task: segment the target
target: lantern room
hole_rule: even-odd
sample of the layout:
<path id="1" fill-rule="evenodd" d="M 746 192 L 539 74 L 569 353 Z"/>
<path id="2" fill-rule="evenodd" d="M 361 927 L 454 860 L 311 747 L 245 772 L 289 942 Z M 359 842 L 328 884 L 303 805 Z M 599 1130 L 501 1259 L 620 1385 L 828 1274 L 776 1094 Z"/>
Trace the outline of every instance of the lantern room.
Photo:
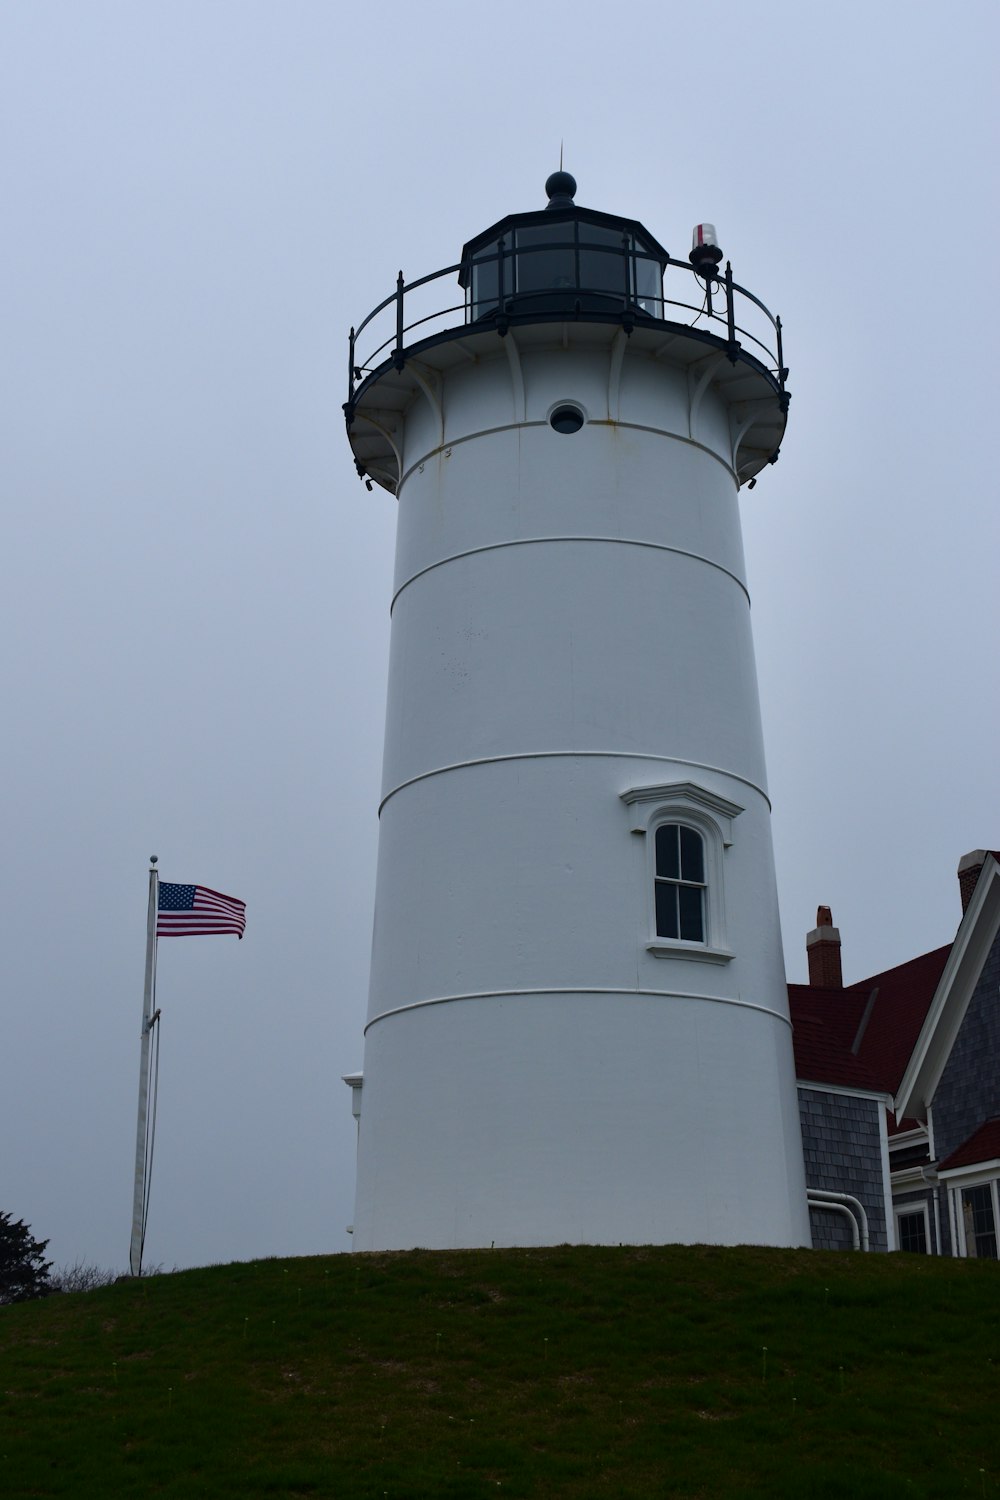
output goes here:
<path id="1" fill-rule="evenodd" d="M 547 179 L 548 204 L 544 210 L 506 216 L 464 246 L 458 279 L 466 292 L 467 321 L 474 323 L 503 312 L 521 316 L 621 311 L 630 307 L 651 317 L 663 318 L 663 274 L 670 257 L 640 223 L 575 205 L 576 182 L 570 173 L 559 170 Z"/>

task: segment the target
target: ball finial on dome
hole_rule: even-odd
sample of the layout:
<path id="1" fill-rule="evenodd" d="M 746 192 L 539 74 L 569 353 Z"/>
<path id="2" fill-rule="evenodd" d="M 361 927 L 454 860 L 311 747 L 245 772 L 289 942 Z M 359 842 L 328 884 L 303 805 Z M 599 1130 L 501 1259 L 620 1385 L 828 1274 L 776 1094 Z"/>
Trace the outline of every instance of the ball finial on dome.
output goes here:
<path id="1" fill-rule="evenodd" d="M 570 173 L 561 169 L 549 175 L 544 186 L 548 198 L 547 208 L 561 208 L 572 206 L 577 188 L 576 180 Z"/>

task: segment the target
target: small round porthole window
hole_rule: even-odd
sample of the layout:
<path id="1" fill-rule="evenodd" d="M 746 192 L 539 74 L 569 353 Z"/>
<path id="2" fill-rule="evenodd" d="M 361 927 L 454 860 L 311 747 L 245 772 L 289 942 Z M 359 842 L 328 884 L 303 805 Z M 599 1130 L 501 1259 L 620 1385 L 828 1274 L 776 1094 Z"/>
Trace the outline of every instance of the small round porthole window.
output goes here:
<path id="1" fill-rule="evenodd" d="M 557 432 L 564 434 L 571 434 L 579 431 L 584 424 L 585 419 L 584 414 L 580 408 L 572 404 L 564 403 L 554 409 L 549 418 L 550 426 Z"/>

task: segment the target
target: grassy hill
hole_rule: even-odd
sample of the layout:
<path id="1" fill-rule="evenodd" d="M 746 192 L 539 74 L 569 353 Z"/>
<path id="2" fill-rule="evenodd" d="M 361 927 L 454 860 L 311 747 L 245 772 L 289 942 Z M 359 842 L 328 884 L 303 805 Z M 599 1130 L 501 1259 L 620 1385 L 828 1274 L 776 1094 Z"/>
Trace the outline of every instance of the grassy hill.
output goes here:
<path id="1" fill-rule="evenodd" d="M 1000 1496 L 1000 1267 L 993 1263 L 755 1249 L 584 1247 L 274 1260 L 208 1268 L 0 1309 L 0 1494 L 11 1497 L 185 1497 L 333 1496 L 356 1500 L 487 1497 L 735 1497 L 921 1500 Z"/>

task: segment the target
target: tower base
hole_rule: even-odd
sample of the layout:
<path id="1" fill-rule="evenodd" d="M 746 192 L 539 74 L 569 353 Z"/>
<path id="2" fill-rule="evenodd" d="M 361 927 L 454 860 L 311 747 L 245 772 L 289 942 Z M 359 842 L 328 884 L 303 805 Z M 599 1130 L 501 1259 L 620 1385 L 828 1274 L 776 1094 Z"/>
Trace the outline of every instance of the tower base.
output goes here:
<path id="1" fill-rule="evenodd" d="M 556 992 L 463 999 L 423 1006 L 384 1017 L 368 1030 L 354 1240 L 355 1250 L 628 1243 L 810 1245 L 798 1117 L 782 1106 L 795 1096 L 790 1027 L 767 1009 L 691 996 Z"/>

